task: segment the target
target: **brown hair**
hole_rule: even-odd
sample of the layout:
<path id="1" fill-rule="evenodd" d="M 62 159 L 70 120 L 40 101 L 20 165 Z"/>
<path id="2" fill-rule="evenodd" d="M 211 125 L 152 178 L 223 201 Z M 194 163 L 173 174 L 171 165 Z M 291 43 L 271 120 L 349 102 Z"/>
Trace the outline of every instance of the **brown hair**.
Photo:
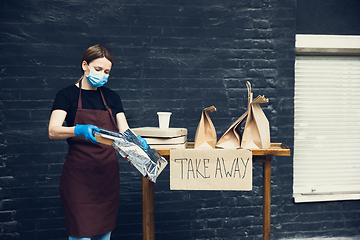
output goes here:
<path id="1" fill-rule="evenodd" d="M 99 58 L 103 58 L 104 57 L 109 60 L 112 64 L 113 66 L 113 58 L 109 50 L 103 46 L 97 44 L 90 47 L 84 52 L 81 62 L 81 70 L 83 73 L 82 65 L 83 61 L 86 61 L 88 65 L 89 64 L 94 60 Z M 82 80 L 83 76 L 77 81 L 77 83 Z"/>

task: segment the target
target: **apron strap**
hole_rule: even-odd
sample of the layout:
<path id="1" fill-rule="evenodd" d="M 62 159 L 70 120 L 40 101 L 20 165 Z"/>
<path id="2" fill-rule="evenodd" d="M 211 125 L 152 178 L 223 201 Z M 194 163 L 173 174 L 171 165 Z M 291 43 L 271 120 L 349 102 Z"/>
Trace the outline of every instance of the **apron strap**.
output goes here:
<path id="1" fill-rule="evenodd" d="M 105 106 L 105 107 L 109 113 L 112 121 L 117 130 L 119 131 L 118 127 L 114 118 L 113 113 L 112 115 L 112 110 L 110 109 L 106 103 L 105 99 L 102 92 L 101 88 L 98 88 L 100 92 L 103 102 Z"/>
<path id="2" fill-rule="evenodd" d="M 82 83 L 82 79 L 79 83 L 79 90 L 80 88 L 78 103 L 78 109 L 82 109 L 82 104 L 81 95 Z"/>

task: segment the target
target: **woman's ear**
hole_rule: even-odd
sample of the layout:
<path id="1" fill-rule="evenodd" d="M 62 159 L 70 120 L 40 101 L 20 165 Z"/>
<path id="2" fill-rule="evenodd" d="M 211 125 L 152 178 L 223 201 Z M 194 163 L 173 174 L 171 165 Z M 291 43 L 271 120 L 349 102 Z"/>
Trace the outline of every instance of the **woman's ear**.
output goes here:
<path id="1" fill-rule="evenodd" d="M 87 69 L 87 62 L 84 60 L 82 63 L 82 67 L 83 71 L 86 71 Z"/>

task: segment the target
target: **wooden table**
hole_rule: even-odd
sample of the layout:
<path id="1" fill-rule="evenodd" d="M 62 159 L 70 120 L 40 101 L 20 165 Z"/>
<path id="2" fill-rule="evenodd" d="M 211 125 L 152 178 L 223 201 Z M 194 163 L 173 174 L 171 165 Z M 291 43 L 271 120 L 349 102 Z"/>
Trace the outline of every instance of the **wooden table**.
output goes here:
<path id="1" fill-rule="evenodd" d="M 271 156 L 290 156 L 290 150 L 284 144 L 280 143 L 271 143 L 270 149 L 256 149 L 252 150 L 253 162 L 263 162 L 263 240 L 270 240 L 271 212 Z M 143 212 L 143 240 L 155 240 L 155 229 L 154 206 L 154 183 L 149 181 L 144 177 L 142 177 L 142 190 Z M 159 153 L 163 156 L 168 160 L 170 156 L 170 149 L 157 149 Z"/>

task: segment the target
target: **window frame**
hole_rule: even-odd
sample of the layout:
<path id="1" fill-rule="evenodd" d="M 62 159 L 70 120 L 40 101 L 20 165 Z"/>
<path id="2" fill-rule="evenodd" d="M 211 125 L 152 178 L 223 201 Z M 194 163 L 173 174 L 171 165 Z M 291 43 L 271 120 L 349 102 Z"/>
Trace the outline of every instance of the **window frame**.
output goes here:
<path id="1" fill-rule="evenodd" d="M 360 36 L 328 35 L 314 35 L 298 34 L 296 37 L 295 51 L 297 56 L 360 56 Z M 295 175 L 296 169 L 296 159 L 294 155 L 293 190 L 293 195 L 295 203 L 308 202 L 330 201 L 345 200 L 356 200 L 360 199 L 360 186 L 358 191 L 348 191 L 344 190 L 343 192 L 303 192 L 299 191 L 299 186 L 295 191 L 296 179 Z M 294 145 L 294 152 L 296 151 L 295 144 Z M 296 64 L 294 68 L 296 71 Z M 294 132 L 295 134 L 295 125 L 294 127 Z M 294 135 L 294 142 L 296 136 Z M 294 86 L 294 91 L 296 90 Z M 296 82 L 296 75 L 295 80 Z M 294 117 L 295 119 L 295 112 Z"/>

